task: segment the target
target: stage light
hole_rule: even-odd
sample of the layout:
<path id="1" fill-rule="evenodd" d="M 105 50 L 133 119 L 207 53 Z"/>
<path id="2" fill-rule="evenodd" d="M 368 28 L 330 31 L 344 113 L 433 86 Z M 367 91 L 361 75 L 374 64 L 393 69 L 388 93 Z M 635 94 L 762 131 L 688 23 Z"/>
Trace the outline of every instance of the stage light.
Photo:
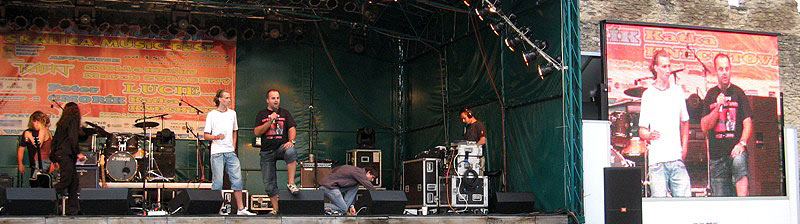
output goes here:
<path id="1" fill-rule="evenodd" d="M 4 18 L 0 18 L 0 29 L 1 29 L 5 28 L 8 24 L 8 21 Z"/>
<path id="2" fill-rule="evenodd" d="M 480 8 L 475 8 L 474 11 L 475 13 L 481 21 L 485 20 L 485 19 L 489 12 L 489 9 L 486 7 L 478 7 Z"/>
<path id="3" fill-rule="evenodd" d="M 290 0 L 290 3 L 295 4 L 301 4 L 302 2 L 302 0 Z"/>
<path id="4" fill-rule="evenodd" d="M 490 24 L 490 27 L 494 33 L 495 34 L 499 36 L 502 32 L 503 30 L 506 26 L 505 22 L 501 21 L 503 20 L 499 20 L 495 22 Z"/>
<path id="5" fill-rule="evenodd" d="M 253 38 L 255 34 L 255 31 L 251 28 L 247 28 L 242 34 L 242 38 L 245 40 L 249 40 Z"/>
<path id="6" fill-rule="evenodd" d="M 128 24 L 124 23 L 120 25 L 119 26 L 118 31 L 123 35 L 129 35 L 130 30 L 130 26 Z"/>
<path id="7" fill-rule="evenodd" d="M 524 52 L 523 54 L 523 58 L 526 66 L 529 66 L 532 62 L 538 55 L 538 51 L 534 50 L 530 50 L 532 51 Z"/>
<path id="8" fill-rule="evenodd" d="M 544 67 L 541 65 L 537 65 L 537 73 L 541 80 L 545 78 L 543 77 L 551 73 L 555 70 L 555 68 L 552 63 L 547 63 Z"/>
<path id="9" fill-rule="evenodd" d="M 326 3 L 326 4 L 327 9 L 331 9 L 329 10 L 335 9 L 338 5 L 338 0 L 327 0 Z"/>
<path id="10" fill-rule="evenodd" d="M 520 36 L 517 36 L 513 37 L 506 37 L 504 41 L 506 46 L 513 52 L 517 46 L 518 44 L 522 42 L 522 38 Z"/>
<path id="11" fill-rule="evenodd" d="M 190 24 L 191 25 L 187 19 L 182 19 L 180 20 L 179 20 L 177 24 L 178 26 L 178 28 L 185 30 L 185 29 L 189 28 Z"/>
<path id="12" fill-rule="evenodd" d="M 262 39 L 277 39 L 281 37 L 283 32 L 283 24 L 276 22 L 272 21 L 268 21 L 264 23 L 264 32 L 262 35 Z"/>
<path id="13" fill-rule="evenodd" d="M 181 30 L 175 24 L 171 24 L 167 26 L 167 32 L 172 36 L 177 36 L 180 32 Z"/>
<path id="14" fill-rule="evenodd" d="M 497 0 L 488 7 L 490 13 L 495 13 L 495 14 L 501 11 L 500 7 L 501 3 L 499 0 Z"/>
<path id="15" fill-rule="evenodd" d="M 71 20 L 64 18 L 66 19 L 61 19 L 58 24 L 58 27 L 63 30 L 66 30 L 72 27 L 73 24 Z"/>
<path id="16" fill-rule="evenodd" d="M 309 6 L 316 7 L 318 7 L 322 2 L 322 0 L 309 0 L 308 2 Z"/>
<path id="17" fill-rule="evenodd" d="M 156 34 L 160 33 L 161 30 L 159 26 L 155 24 L 151 24 L 147 27 L 150 29 L 152 34 Z"/>
<path id="18" fill-rule="evenodd" d="M 16 16 L 14 20 L 14 24 L 18 30 L 20 30 L 24 29 L 29 25 L 28 22 L 27 18 L 26 18 L 23 16 Z"/>
<path id="19" fill-rule="evenodd" d="M 548 43 L 546 41 L 542 40 L 534 40 L 533 43 L 536 47 L 544 51 L 545 50 L 548 48 Z"/>
<path id="20" fill-rule="evenodd" d="M 87 14 L 84 14 L 79 16 L 79 20 L 80 24 L 87 25 L 91 23 L 92 22 L 92 18 L 91 16 Z"/>
<path id="21" fill-rule="evenodd" d="M 98 30 L 101 34 L 105 34 L 111 27 L 111 24 L 107 22 L 103 22 L 98 26 Z"/>
<path id="22" fill-rule="evenodd" d="M 359 54 L 363 53 L 366 49 L 367 39 L 367 35 L 366 30 L 356 29 L 354 30 L 353 30 L 349 39 L 349 44 L 351 48 L 354 52 Z"/>
<path id="23" fill-rule="evenodd" d="M 40 30 L 45 28 L 48 24 L 47 20 L 41 17 L 37 17 L 33 19 L 31 28 L 34 28 Z"/>
<path id="24" fill-rule="evenodd" d="M 467 7 L 471 7 L 475 2 L 474 0 L 463 0 L 463 4 L 467 6 Z"/>
<path id="25" fill-rule="evenodd" d="M 358 9 L 358 7 L 356 3 L 352 1 L 349 1 L 345 3 L 344 2 L 343 9 L 346 12 L 353 13 L 357 11 Z"/>
<path id="26" fill-rule="evenodd" d="M 185 30 L 185 32 L 189 35 L 193 36 L 197 34 L 198 32 L 198 27 L 194 25 L 190 24 Z"/>
<path id="27" fill-rule="evenodd" d="M 236 38 L 237 34 L 238 34 L 238 30 L 235 28 L 230 28 L 224 33 L 223 37 L 230 40 Z"/>
<path id="28" fill-rule="evenodd" d="M 304 35 L 305 31 L 303 26 L 299 25 L 295 25 L 293 30 L 294 32 L 294 40 L 296 41 L 300 41 L 304 39 Z"/>
<path id="29" fill-rule="evenodd" d="M 221 27 L 217 26 L 213 26 L 207 31 L 207 35 L 211 37 L 215 37 L 222 33 L 222 31 Z"/>

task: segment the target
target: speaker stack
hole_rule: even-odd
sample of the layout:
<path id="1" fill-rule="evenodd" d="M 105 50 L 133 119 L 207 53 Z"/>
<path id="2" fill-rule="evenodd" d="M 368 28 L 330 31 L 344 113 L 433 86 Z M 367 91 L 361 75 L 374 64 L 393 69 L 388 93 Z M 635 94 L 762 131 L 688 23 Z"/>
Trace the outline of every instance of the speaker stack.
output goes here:
<path id="1" fill-rule="evenodd" d="M 608 167 L 604 169 L 604 181 L 605 187 L 604 191 L 605 205 L 605 223 L 628 223 L 633 224 L 642 223 L 642 208 L 641 185 L 641 172 L 640 168 L 634 167 Z"/>

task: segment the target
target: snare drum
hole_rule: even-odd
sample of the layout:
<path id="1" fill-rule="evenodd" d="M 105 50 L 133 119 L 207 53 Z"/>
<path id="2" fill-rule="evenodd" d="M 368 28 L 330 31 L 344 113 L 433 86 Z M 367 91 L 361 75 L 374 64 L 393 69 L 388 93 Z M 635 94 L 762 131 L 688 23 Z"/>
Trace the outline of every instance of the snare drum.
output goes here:
<path id="1" fill-rule="evenodd" d="M 108 175 L 112 180 L 117 181 L 130 181 L 134 178 L 138 168 L 138 165 L 135 157 L 128 153 L 123 151 L 120 151 L 113 154 L 107 159 L 106 164 L 106 171 Z"/>

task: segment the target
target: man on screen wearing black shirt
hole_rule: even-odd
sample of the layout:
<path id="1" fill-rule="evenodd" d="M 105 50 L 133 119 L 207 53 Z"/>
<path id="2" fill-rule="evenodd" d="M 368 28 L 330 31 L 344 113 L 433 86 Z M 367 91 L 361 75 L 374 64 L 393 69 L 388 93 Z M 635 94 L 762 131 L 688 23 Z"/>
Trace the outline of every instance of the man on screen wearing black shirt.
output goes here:
<path id="1" fill-rule="evenodd" d="M 709 90 L 703 102 L 704 116 L 701 121 L 701 129 L 707 133 L 710 156 L 710 180 L 713 196 L 748 196 L 748 162 L 747 143 L 751 135 L 753 125 L 751 120 L 752 110 L 748 100 L 743 90 L 730 82 L 731 76 L 731 60 L 726 54 L 717 54 L 714 58 L 715 69 L 719 85 Z"/>
<path id="2" fill-rule="evenodd" d="M 261 140 L 260 162 L 262 175 L 266 193 L 269 195 L 273 208 L 272 214 L 278 214 L 278 189 L 276 171 L 276 161 L 282 159 L 287 163 L 288 177 L 288 182 L 287 187 L 292 193 L 296 193 L 300 190 L 295 184 L 295 175 L 297 163 L 296 159 L 297 155 L 295 150 L 296 124 L 292 116 L 288 110 L 279 107 L 280 103 L 280 91 L 272 89 L 267 91 L 267 100 L 268 107 L 258 113 L 254 124 L 257 126 L 254 128 L 255 136 L 260 136 Z"/>

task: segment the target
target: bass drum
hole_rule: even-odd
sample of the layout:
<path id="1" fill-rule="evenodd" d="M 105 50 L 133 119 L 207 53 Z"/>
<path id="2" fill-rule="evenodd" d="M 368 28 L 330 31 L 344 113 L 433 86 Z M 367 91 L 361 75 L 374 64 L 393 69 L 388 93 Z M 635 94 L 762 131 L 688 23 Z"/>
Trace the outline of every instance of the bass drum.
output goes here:
<path id="1" fill-rule="evenodd" d="M 113 154 L 107 159 L 106 164 L 106 171 L 108 175 L 112 180 L 117 181 L 129 181 L 133 180 L 136 174 L 138 166 L 137 162 L 134 156 L 124 151 L 120 151 Z"/>

